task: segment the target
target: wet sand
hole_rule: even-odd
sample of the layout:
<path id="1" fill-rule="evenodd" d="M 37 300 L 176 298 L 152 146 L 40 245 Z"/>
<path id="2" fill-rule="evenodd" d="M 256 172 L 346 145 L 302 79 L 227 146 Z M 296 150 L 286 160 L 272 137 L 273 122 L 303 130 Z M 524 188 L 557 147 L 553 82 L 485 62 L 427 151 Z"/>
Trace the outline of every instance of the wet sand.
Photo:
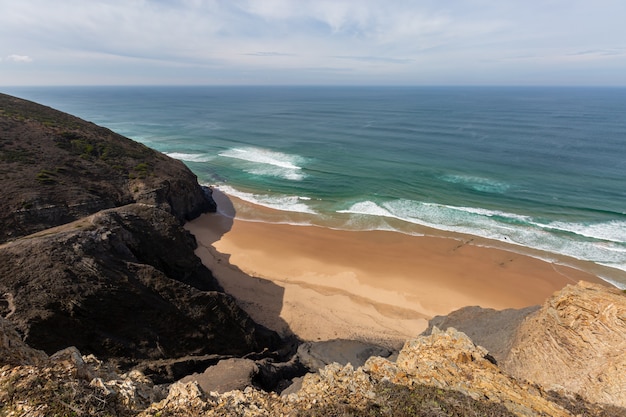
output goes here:
<path id="1" fill-rule="evenodd" d="M 540 304 L 555 291 L 580 280 L 605 283 L 592 274 L 506 250 L 476 246 L 472 240 L 461 237 L 412 236 L 389 231 L 343 231 L 314 226 L 304 226 L 245 220 L 232 215 L 243 202 L 217 194 L 219 207 L 232 205 L 233 213 L 204 215 L 185 226 L 196 236 L 199 246 L 196 252 L 222 285 L 256 321 L 285 335 L 292 333 L 305 340 L 324 340 L 344 338 L 381 342 L 389 346 L 397 346 L 405 340 L 417 335 L 427 327 L 427 320 L 433 316 L 446 314 L 464 306 L 475 305 L 496 309 L 517 308 Z M 259 207 L 259 211 L 272 215 L 271 210 Z"/>

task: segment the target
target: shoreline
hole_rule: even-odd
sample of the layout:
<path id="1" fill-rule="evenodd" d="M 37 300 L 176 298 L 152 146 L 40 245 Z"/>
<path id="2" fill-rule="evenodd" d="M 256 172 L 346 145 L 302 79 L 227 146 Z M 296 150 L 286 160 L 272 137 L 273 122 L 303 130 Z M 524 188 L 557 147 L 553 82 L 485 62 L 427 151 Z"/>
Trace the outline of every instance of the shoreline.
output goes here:
<path id="1" fill-rule="evenodd" d="M 206 214 L 186 224 L 186 228 L 195 236 L 199 246 L 196 253 L 213 273 L 226 292 L 232 295 L 255 321 L 283 335 L 294 334 L 303 340 L 356 339 L 375 342 L 397 348 L 407 339 L 416 336 L 426 328 L 428 319 L 436 315 L 444 315 L 462 307 L 475 305 L 496 309 L 519 308 L 540 304 L 554 292 L 582 280 L 609 285 L 605 281 L 588 272 L 499 248 L 484 247 L 470 239 L 465 241 L 443 234 L 439 236 L 416 236 L 388 231 L 348 231 L 312 226 L 262 222 L 263 218 L 275 214 L 271 209 L 254 206 L 260 213 L 258 221 L 237 217 L 238 208 L 250 204 L 216 191 L 215 196 L 221 213 Z"/>

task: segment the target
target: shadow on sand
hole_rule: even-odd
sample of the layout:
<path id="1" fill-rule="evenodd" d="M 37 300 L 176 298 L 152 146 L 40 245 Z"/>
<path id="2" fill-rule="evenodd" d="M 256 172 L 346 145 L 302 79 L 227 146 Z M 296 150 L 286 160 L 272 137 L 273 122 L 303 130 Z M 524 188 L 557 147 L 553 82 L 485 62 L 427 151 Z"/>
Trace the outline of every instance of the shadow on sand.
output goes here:
<path id="1" fill-rule="evenodd" d="M 211 271 L 225 291 L 236 299 L 240 307 L 249 314 L 252 319 L 259 324 L 277 332 L 288 344 L 297 343 L 297 339 L 287 324 L 280 315 L 283 306 L 284 288 L 279 286 L 268 280 L 248 275 L 235 265 L 230 262 L 231 254 L 218 252 L 213 244 L 218 241 L 232 229 L 237 211 L 229 197 L 217 189 L 213 189 L 213 197 L 217 205 L 217 212 L 206 214 L 195 220 L 187 226 L 188 230 L 195 235 L 198 245 L 196 252 L 206 267 Z"/>

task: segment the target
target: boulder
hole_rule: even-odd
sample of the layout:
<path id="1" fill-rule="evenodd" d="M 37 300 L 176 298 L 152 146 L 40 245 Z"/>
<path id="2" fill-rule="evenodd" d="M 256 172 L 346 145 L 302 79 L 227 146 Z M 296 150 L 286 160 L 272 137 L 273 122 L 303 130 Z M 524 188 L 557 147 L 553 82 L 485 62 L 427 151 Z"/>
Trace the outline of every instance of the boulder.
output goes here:
<path id="1" fill-rule="evenodd" d="M 311 371 L 314 372 L 332 363 L 338 363 L 342 365 L 350 364 L 355 367 L 361 366 L 372 356 L 388 357 L 393 353 L 387 349 L 377 345 L 355 340 L 350 340 L 336 339 L 334 340 L 315 342 L 305 342 L 298 347 L 297 356 L 300 362 Z"/>
<path id="2" fill-rule="evenodd" d="M 185 384 L 189 382 L 195 381 L 205 393 L 216 392 L 223 393 L 234 390 L 243 390 L 249 386 L 254 386 L 253 381 L 259 372 L 259 368 L 255 362 L 249 359 L 233 358 L 232 359 L 222 360 L 215 365 L 207 368 L 203 373 L 195 373 L 182 378 L 179 382 Z"/>

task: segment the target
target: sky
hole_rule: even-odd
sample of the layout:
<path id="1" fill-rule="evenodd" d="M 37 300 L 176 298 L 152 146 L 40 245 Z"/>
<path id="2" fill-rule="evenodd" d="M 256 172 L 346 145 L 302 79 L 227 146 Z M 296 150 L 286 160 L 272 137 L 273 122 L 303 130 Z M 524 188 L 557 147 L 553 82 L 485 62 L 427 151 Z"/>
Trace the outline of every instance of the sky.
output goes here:
<path id="1" fill-rule="evenodd" d="M 55 85 L 543 85 L 626 86 L 626 0 L 222 0 L 0 0 L 0 86 Z"/>

